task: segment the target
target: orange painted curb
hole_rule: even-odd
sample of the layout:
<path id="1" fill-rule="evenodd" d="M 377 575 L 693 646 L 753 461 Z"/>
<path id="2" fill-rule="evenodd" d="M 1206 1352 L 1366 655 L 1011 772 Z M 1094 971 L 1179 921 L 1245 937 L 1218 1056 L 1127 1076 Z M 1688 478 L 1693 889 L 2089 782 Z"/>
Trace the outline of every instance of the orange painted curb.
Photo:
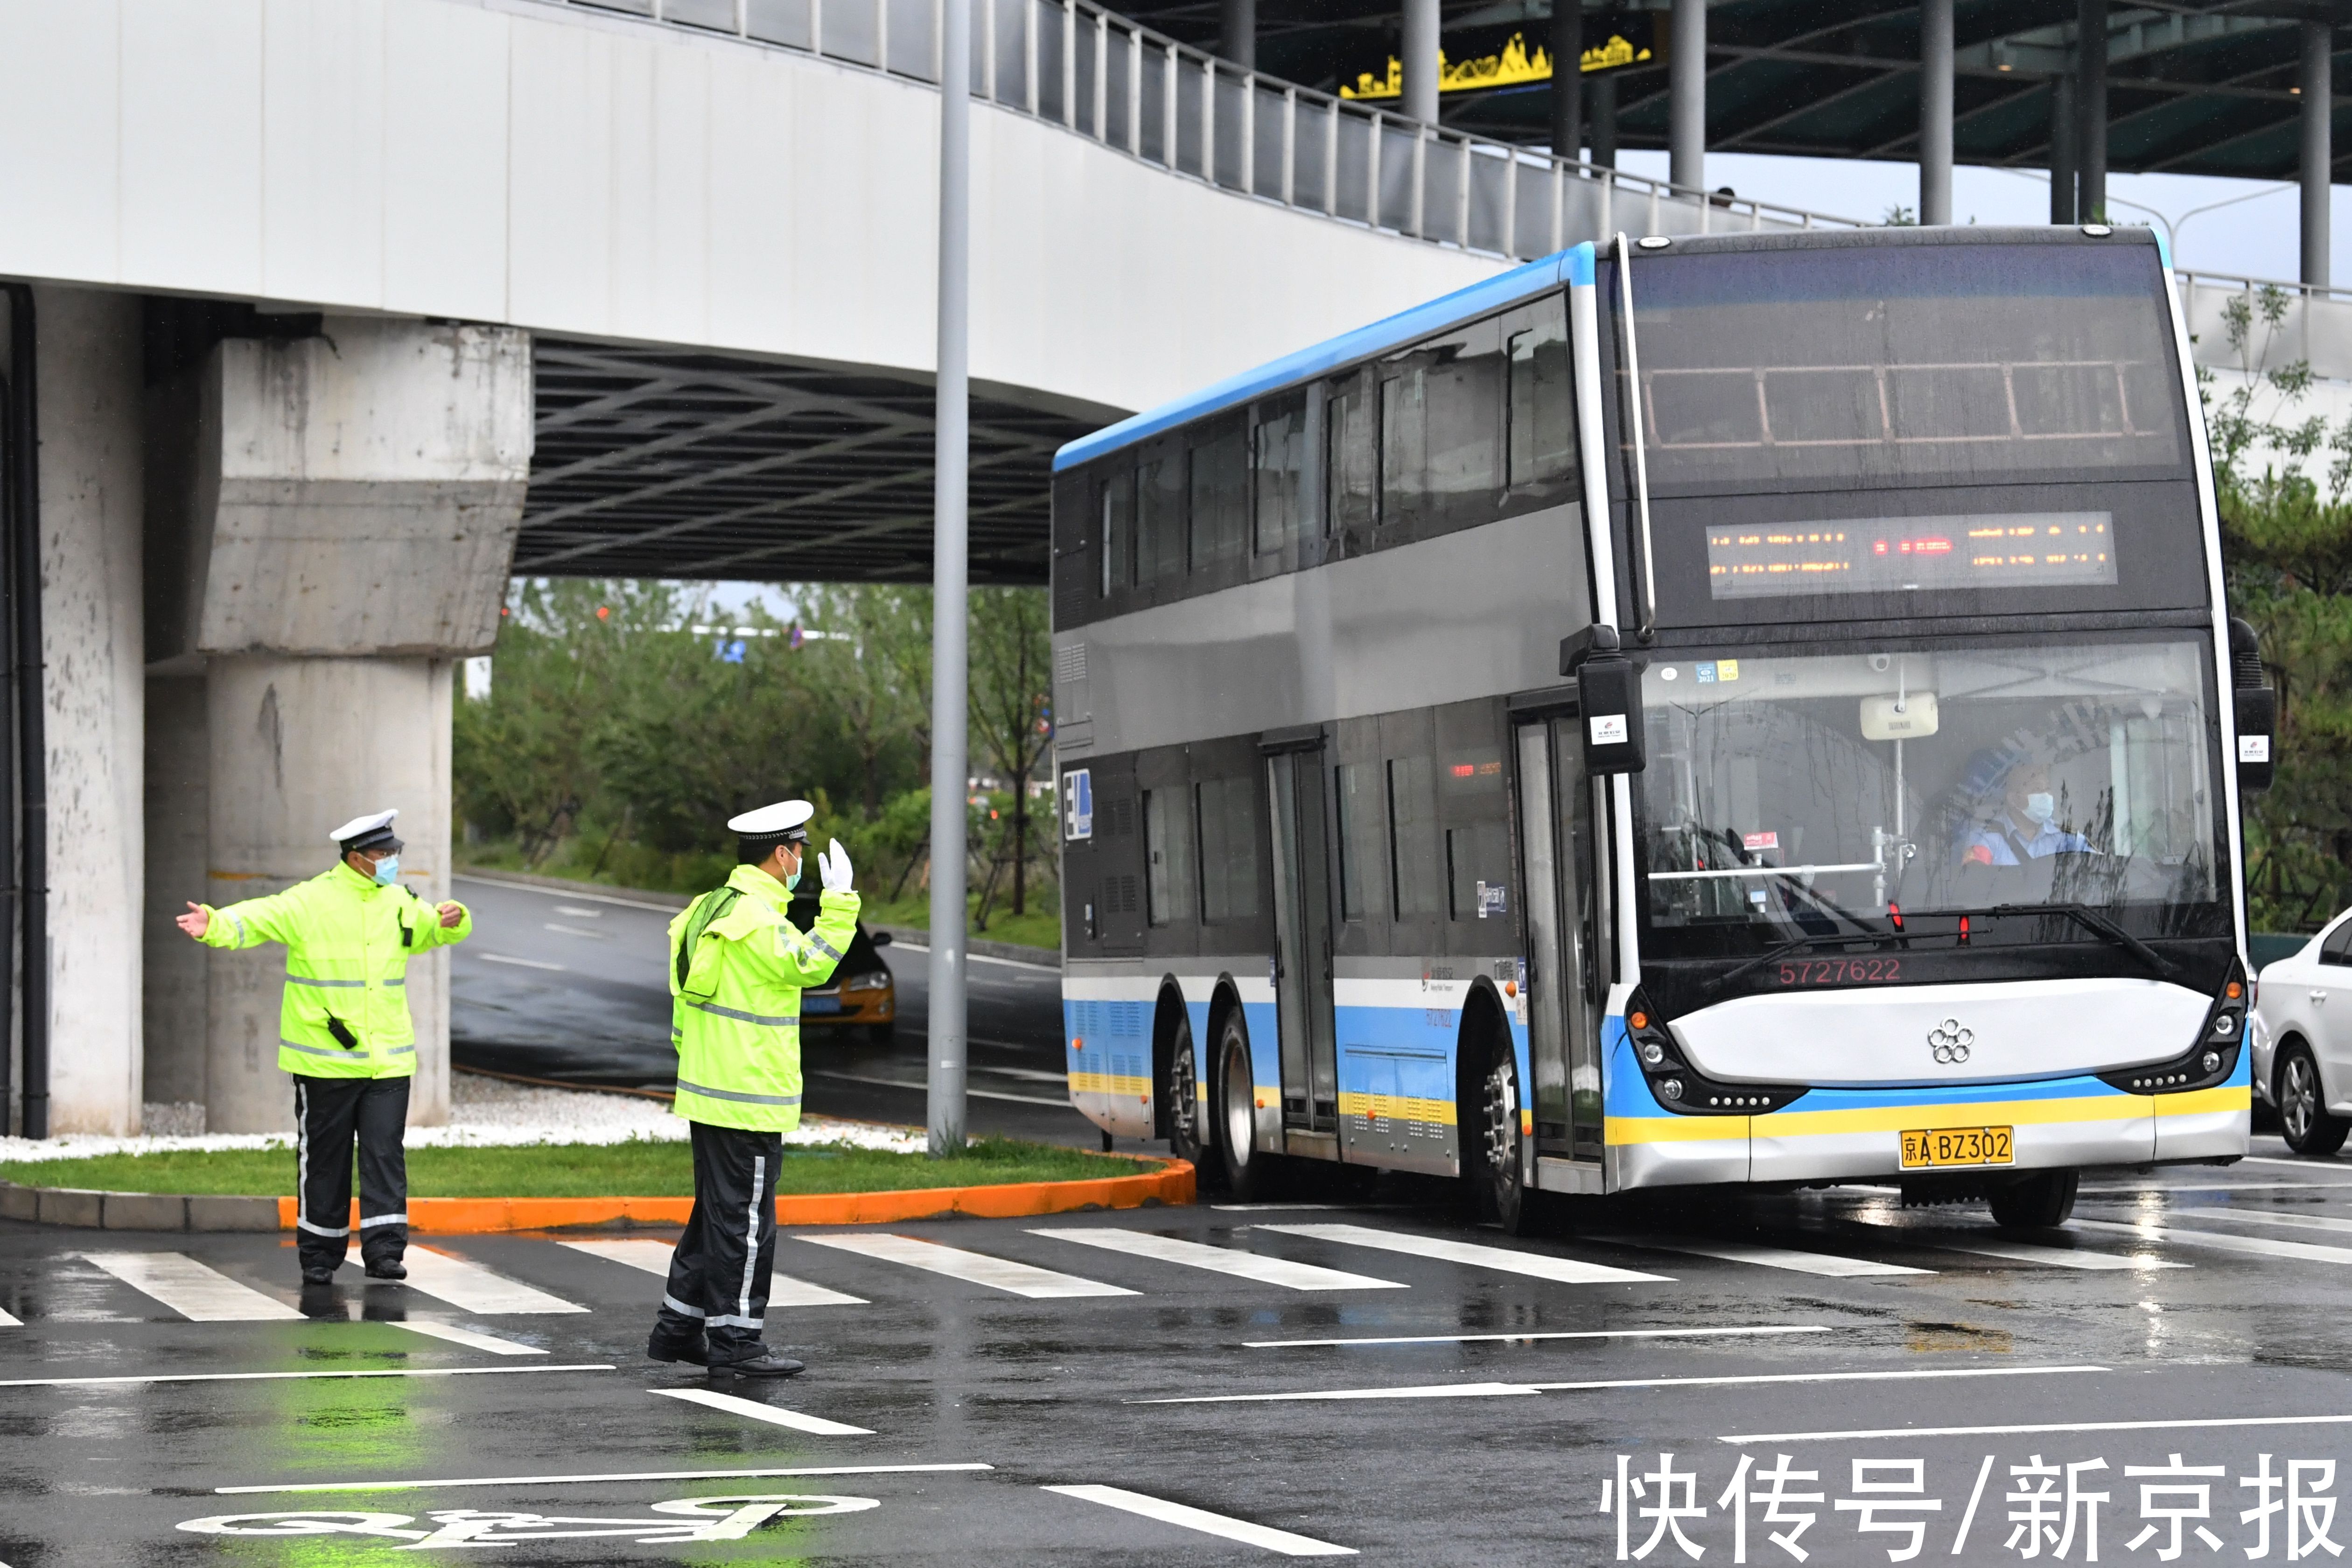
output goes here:
<path id="1" fill-rule="evenodd" d="M 1190 1205 L 1196 1196 L 1196 1173 L 1190 1162 L 1170 1159 L 1150 1174 L 1064 1181 L 845 1194 L 786 1194 L 776 1198 L 777 1222 L 783 1226 L 888 1223 L 957 1213 L 984 1217 L 1023 1217 L 1094 1208 L 1134 1208 L 1149 1204 Z M 691 1198 L 614 1196 L 582 1198 L 411 1198 L 406 1208 L 411 1230 L 440 1234 L 478 1234 L 602 1226 L 674 1226 L 685 1224 L 692 1206 Z M 296 1200 L 278 1199 L 280 1229 L 295 1229 Z M 358 1207 L 354 1202 L 351 1224 L 359 1226 Z"/>

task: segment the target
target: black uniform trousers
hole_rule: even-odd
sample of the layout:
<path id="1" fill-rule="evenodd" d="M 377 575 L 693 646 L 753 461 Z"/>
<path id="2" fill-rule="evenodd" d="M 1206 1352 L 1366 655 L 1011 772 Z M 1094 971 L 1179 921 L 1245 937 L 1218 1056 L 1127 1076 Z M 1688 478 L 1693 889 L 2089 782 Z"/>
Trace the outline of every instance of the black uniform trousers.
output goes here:
<path id="1" fill-rule="evenodd" d="M 714 1363 L 761 1354 L 761 1330 L 772 1281 L 775 1237 L 774 1184 L 782 1150 L 782 1133 L 690 1123 L 696 1200 L 671 1261 L 657 1331 L 665 1339 L 683 1342 L 700 1331 L 707 1332 L 709 1360 Z"/>
<path id="2" fill-rule="evenodd" d="M 298 1130 L 299 1252 L 301 1268 L 334 1268 L 345 1260 L 351 1232 L 351 1192 L 355 1137 L 358 1149 L 362 1255 L 366 1263 L 400 1260 L 407 1241 L 406 1184 L 404 1143 L 411 1082 L 409 1077 L 374 1079 L 327 1078 L 295 1075 Z"/>

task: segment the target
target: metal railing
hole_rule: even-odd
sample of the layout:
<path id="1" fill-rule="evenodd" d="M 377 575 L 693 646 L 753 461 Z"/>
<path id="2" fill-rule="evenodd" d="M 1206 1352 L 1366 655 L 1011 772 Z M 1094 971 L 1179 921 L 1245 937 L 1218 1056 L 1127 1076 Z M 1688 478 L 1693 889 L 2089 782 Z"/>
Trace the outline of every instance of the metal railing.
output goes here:
<path id="1" fill-rule="evenodd" d="M 2244 353 L 2230 345 L 2228 311 L 2232 302 L 2242 300 L 2250 318 L 2255 369 L 2275 368 L 2299 360 L 2307 363 L 2315 375 L 2332 381 L 2352 381 L 2352 289 L 2175 268 L 2189 329 L 2195 340 L 2195 357 L 2200 363 L 2219 370 L 2244 369 Z M 2276 299 L 2284 309 L 2275 329 L 2266 324 L 2265 300 Z"/>
<path id="2" fill-rule="evenodd" d="M 1688 189 L 1459 133 L 1240 68 L 1082 0 L 962 0 L 974 7 L 971 91 L 976 99 L 1066 130 L 1153 166 L 1255 199 L 1374 230 L 1487 255 L 1528 260 L 1623 227 L 1650 235 L 1862 226 L 1854 220 Z M 940 0 L 542 0 L 569 9 L 621 14 L 798 52 L 894 77 L 937 84 Z"/>

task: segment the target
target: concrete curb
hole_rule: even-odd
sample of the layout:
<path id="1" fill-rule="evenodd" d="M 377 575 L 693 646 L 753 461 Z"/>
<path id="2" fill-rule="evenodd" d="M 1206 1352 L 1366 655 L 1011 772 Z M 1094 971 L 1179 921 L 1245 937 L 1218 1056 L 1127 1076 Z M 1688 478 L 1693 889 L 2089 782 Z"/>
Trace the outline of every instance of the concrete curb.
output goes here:
<path id="1" fill-rule="evenodd" d="M 777 1222 L 786 1226 L 890 1223 L 964 1214 L 977 1217 L 1023 1217 L 1083 1210 L 1192 1205 L 1197 1178 L 1191 1163 L 1171 1159 L 1149 1174 L 1048 1182 L 845 1194 L 788 1194 L 776 1198 Z M 84 1228 L 201 1232 L 293 1230 L 296 1201 L 289 1197 L 153 1194 L 0 1184 L 0 1217 Z M 600 1197 L 596 1198 L 410 1198 L 407 1209 L 412 1232 L 445 1235 L 480 1234 L 577 1227 L 674 1226 L 686 1223 L 693 1200 L 683 1197 Z"/>

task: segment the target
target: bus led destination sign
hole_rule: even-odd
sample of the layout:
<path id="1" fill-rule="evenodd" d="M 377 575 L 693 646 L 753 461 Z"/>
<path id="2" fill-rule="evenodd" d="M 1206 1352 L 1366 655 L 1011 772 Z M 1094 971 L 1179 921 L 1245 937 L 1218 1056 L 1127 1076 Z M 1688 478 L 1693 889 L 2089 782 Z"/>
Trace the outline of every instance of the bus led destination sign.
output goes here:
<path id="1" fill-rule="evenodd" d="M 2112 513 L 2099 511 L 1846 520 L 1707 528 L 1709 589 L 1715 600 L 1959 589 L 2114 584 L 2117 582 Z"/>

